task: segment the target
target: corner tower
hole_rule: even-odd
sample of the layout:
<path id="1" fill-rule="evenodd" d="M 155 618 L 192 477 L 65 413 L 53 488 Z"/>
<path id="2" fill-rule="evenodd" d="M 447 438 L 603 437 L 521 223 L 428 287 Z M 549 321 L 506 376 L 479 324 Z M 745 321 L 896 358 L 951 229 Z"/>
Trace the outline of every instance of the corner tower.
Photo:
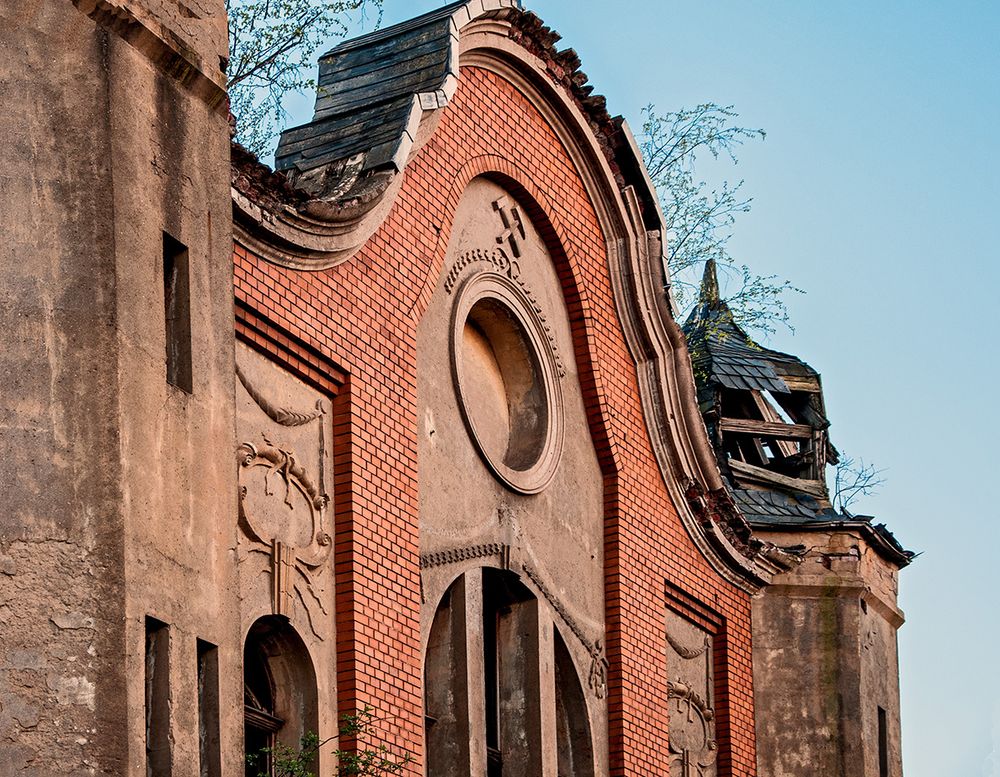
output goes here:
<path id="1" fill-rule="evenodd" d="M 698 304 L 684 326 L 698 386 L 698 400 L 720 468 L 735 501 L 759 539 L 799 557 L 799 563 L 778 574 L 752 601 L 753 665 L 759 771 L 767 777 L 899 777 L 901 773 L 897 631 L 904 619 L 897 605 L 898 572 L 913 558 L 881 523 L 833 508 L 825 478 L 826 465 L 838 463 L 838 453 L 830 441 L 819 373 L 795 356 L 767 349 L 752 340 L 736 322 L 726 302 L 720 298 L 715 264 L 710 260 L 706 268 Z"/>
<path id="2" fill-rule="evenodd" d="M 4 774 L 219 774 L 220 749 L 238 750 L 236 716 L 239 686 L 219 685 L 219 673 L 238 671 L 240 639 L 236 632 L 232 517 L 236 509 L 233 419 L 233 343 L 228 119 L 224 73 L 227 51 L 225 0 L 34 0 L 0 5 L 0 70 L 2 191 L 8 205 L 0 215 L 0 328 L 5 333 L 0 364 L 0 747 Z"/>

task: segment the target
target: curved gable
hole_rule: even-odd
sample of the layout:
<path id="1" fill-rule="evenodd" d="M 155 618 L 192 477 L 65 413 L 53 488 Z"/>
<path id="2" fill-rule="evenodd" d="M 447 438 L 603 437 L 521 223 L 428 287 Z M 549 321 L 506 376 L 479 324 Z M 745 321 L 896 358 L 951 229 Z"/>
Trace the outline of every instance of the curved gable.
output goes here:
<path id="1" fill-rule="evenodd" d="M 247 307 L 265 306 L 273 323 L 338 365 L 349 377 L 351 404 L 345 423 L 353 445 L 345 454 L 339 510 L 348 514 L 339 536 L 366 555 L 343 554 L 344 640 L 367 629 L 374 644 L 399 644 L 387 623 L 428 630 L 436 599 L 464 568 L 511 565 L 511 522 L 504 528 L 500 507 L 553 500 L 549 485 L 521 495 L 491 474 L 489 464 L 470 442 L 458 407 L 446 432 L 465 447 L 443 472 L 424 469 L 435 419 L 428 420 L 428 376 L 453 401 L 454 366 L 445 360 L 454 328 L 449 307 L 435 308 L 466 249 L 501 245 L 503 224 L 492 204 L 473 217 L 460 216 L 471 191 L 484 186 L 509 198 L 544 244 L 548 293 L 562 299 L 545 314 L 557 310 L 565 342 L 557 349 L 571 376 L 568 388 L 581 410 L 566 426 L 566 443 L 591 451 L 600 488 L 582 500 L 595 523 L 578 525 L 583 545 L 600 540 L 601 552 L 581 561 L 580 581 L 596 569 L 600 589 L 573 591 L 573 564 L 561 570 L 557 527 L 529 541 L 552 548 L 534 556 L 513 556 L 525 584 L 576 638 L 566 642 L 577 664 L 608 661 L 607 701 L 610 765 L 637 758 L 648 774 L 665 771 L 668 689 L 663 636 L 665 609 L 680 609 L 689 620 L 702 617 L 720 652 L 719 734 L 741 743 L 730 756 L 750 770 L 753 762 L 748 595 L 764 583 L 776 565 L 763 556 L 723 488 L 695 401 L 688 355 L 665 293 L 660 217 L 634 142 L 624 122 L 612 119 L 580 80 L 576 55 L 554 50 L 554 36 L 531 15 L 499 4 L 473 12 L 479 3 L 450 6 L 448 24 L 463 12 L 469 19 L 455 26 L 458 66 L 444 107 L 418 107 L 408 120 L 409 149 L 366 170 L 367 151 L 352 147 L 354 170 L 338 159 L 288 175 L 318 188 L 266 199 L 236 185 L 237 241 L 237 295 Z M 454 523 L 421 534 L 433 489 L 462 505 L 462 489 L 494 494 Z M 379 671 L 375 657 L 352 654 L 337 673 L 342 679 Z M 474 391 L 495 392 L 503 370 L 483 356 L 484 381 Z M 420 326 L 438 331 L 438 356 L 427 360 Z M 640 755 L 630 749 L 628 730 L 659 744 Z M 368 42 L 377 50 L 390 49 L 391 28 Z M 407 640 L 403 652 L 420 666 L 421 645 Z M 478 223 L 477 246 L 464 246 L 462 231 Z M 395 591 L 391 606 L 371 581 L 383 580 Z M 269 304 L 285 288 L 294 296 L 296 305 Z M 425 602 L 413 599 L 422 567 Z M 420 678 L 407 674 L 414 697 L 419 698 Z M 422 81 L 413 105 L 437 82 Z M 640 671 L 642 687 L 629 680 Z"/>

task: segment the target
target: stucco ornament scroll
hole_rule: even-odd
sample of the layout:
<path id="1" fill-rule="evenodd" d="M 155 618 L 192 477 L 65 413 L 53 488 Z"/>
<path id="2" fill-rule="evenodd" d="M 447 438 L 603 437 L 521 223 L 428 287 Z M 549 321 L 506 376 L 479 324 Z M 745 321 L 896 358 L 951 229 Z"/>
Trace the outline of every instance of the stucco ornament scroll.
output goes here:
<path id="1" fill-rule="evenodd" d="M 667 640 L 669 647 L 667 659 L 669 723 L 669 756 L 671 777 L 715 777 L 718 748 L 715 738 L 715 715 L 712 703 L 713 694 L 712 640 L 709 634 L 671 611 L 667 613 Z"/>
<path id="2" fill-rule="evenodd" d="M 527 578 L 542 595 L 562 621 L 579 641 L 589 656 L 588 685 L 598 700 L 607 696 L 607 678 L 609 666 L 605 651 L 604 642 L 601 638 L 592 640 L 587 637 L 582 627 L 568 611 L 561 599 L 556 595 L 533 566 L 527 563 L 522 563 L 521 567 Z"/>
<path id="3" fill-rule="evenodd" d="M 272 614 L 289 616 L 298 602 L 317 638 L 323 639 L 315 619 L 329 615 L 322 570 L 332 551 L 328 512 L 330 499 L 326 489 L 329 454 L 326 438 L 328 411 L 326 399 L 314 398 L 312 408 L 286 404 L 290 395 L 301 403 L 310 391 L 279 369 L 247 354 L 243 364 L 237 363 L 236 375 L 245 393 L 239 414 L 240 443 L 236 452 L 239 469 L 239 526 L 246 541 L 242 555 L 266 555 L 270 560 Z"/>
<path id="4" fill-rule="evenodd" d="M 472 246 L 457 256 L 444 281 L 445 292 L 454 296 L 451 335 L 451 365 L 463 421 L 484 462 L 504 485 L 516 492 L 532 495 L 544 489 L 553 479 L 563 450 L 563 399 L 560 382 L 567 372 L 560 358 L 556 340 L 539 300 L 522 278 L 520 262 L 535 259 L 527 255 L 526 232 L 519 209 L 502 196 L 492 203 L 496 229 L 491 245 Z"/>

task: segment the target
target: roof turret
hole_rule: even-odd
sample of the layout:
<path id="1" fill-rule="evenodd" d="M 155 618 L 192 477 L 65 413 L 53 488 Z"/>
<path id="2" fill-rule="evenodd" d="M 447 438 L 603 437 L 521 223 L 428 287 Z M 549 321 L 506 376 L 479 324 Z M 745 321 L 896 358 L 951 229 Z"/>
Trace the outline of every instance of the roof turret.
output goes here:
<path id="1" fill-rule="evenodd" d="M 912 557 L 882 524 L 873 525 L 871 517 L 852 515 L 832 507 L 825 477 L 826 464 L 837 464 L 840 456 L 829 440 L 820 374 L 800 358 L 761 346 L 739 325 L 720 291 L 716 262 L 707 261 L 698 300 L 683 327 L 687 339 L 698 388 L 699 401 L 720 468 L 738 506 L 754 529 L 816 529 L 836 527 L 855 528 L 865 534 L 880 553 L 903 567 Z"/>

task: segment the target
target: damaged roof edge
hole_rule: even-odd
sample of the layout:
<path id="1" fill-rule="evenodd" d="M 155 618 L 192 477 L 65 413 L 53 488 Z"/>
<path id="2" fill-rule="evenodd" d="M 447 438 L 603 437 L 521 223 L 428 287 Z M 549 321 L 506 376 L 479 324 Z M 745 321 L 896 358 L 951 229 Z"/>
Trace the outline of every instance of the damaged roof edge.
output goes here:
<path id="1" fill-rule="evenodd" d="M 394 34 L 421 35 L 421 53 L 405 60 L 413 63 L 432 50 L 451 52 L 437 61 L 435 78 L 454 80 L 459 47 L 451 25 L 471 43 L 463 54 L 470 64 L 499 58 L 502 68 L 512 66 L 523 85 L 555 111 L 553 121 L 567 121 L 568 142 L 580 144 L 580 164 L 593 168 L 593 196 L 608 199 L 614 215 L 609 215 L 608 230 L 621 245 L 615 261 L 636 285 L 621 304 L 631 312 L 633 349 L 660 367 L 650 373 L 643 403 L 665 409 L 664 422 L 687 415 L 685 407 L 689 403 L 693 419 L 677 437 L 663 436 L 656 456 L 666 479 L 676 476 L 678 507 L 692 539 L 717 571 L 738 588 L 755 593 L 781 566 L 753 542 L 749 525 L 736 507 L 714 510 L 697 519 L 684 495 L 684 483 L 693 479 L 712 492 L 722 490 L 722 481 L 697 409 L 692 378 L 689 392 L 683 376 L 673 380 L 668 375 L 691 368 L 675 318 L 663 256 L 665 233 L 663 213 L 636 139 L 622 117 L 611 117 L 603 97 L 594 93 L 575 50 L 555 48 L 560 36 L 514 0 L 482 0 L 448 6 L 447 10 L 332 49 L 321 61 L 328 75 L 350 58 L 352 63 L 369 68 L 377 84 L 391 64 Z M 401 155 L 388 156 L 395 164 L 365 169 L 370 147 L 341 160 L 319 159 L 339 138 L 322 138 L 324 148 L 308 139 L 321 125 L 327 129 L 362 126 L 356 114 L 356 94 L 350 95 L 351 114 L 338 115 L 340 103 L 317 94 L 323 116 L 303 127 L 291 128 L 282 134 L 282 148 L 302 154 L 297 161 L 279 151 L 279 172 L 270 177 L 246 165 L 239 171 L 234 161 L 234 209 L 240 238 L 269 262 L 299 270 L 325 270 L 349 259 L 381 225 L 404 178 L 397 167 L 407 162 Z M 396 124 L 378 133 L 380 149 L 392 144 L 395 131 L 403 141 L 418 134 L 421 143 L 433 136 L 444 100 L 418 110 L 423 120 L 413 133 Z M 283 201 L 273 210 L 265 198 L 268 183 L 286 176 L 296 195 L 303 192 L 306 202 Z M 418 100 L 420 93 L 397 91 L 394 96 L 369 105 L 376 130 L 381 111 L 394 100 Z M 434 90 L 442 84 L 421 70 L 413 79 L 394 82 Z M 407 113 L 406 125 L 412 130 L 412 115 Z M 355 133 L 368 142 L 371 134 Z M 311 175 L 308 189 L 301 184 Z"/>
<path id="2" fill-rule="evenodd" d="M 664 234 L 665 223 L 653 183 L 649 177 L 638 145 L 625 119 L 608 115 L 605 98 L 594 93 L 574 49 L 556 49 L 560 36 L 544 24 L 535 13 L 523 10 L 520 0 L 476 0 L 451 4 L 412 20 L 341 43 L 320 58 L 320 73 L 314 117 L 310 122 L 283 131 L 276 155 L 276 168 L 313 196 L 322 198 L 345 190 L 343 179 L 329 173 L 347 158 L 363 157 L 356 169 L 357 176 L 379 169 L 401 170 L 414 144 L 415 129 L 424 114 L 447 106 L 458 85 L 459 35 L 466 23 L 483 16 L 506 12 L 511 23 L 510 37 L 543 61 L 550 79 L 563 87 L 590 122 L 620 188 L 633 186 L 640 201 L 645 228 Z M 412 98 L 412 109 L 400 113 L 400 100 Z M 374 134 L 380 139 L 377 148 L 370 143 Z M 417 48 L 421 56 L 409 56 Z"/>
<path id="3" fill-rule="evenodd" d="M 355 178 L 373 170 L 389 168 L 400 172 L 411 152 L 417 129 L 424 115 L 446 106 L 457 87 L 458 51 L 458 29 L 470 14 L 468 1 L 451 5 L 409 21 L 341 44 L 320 57 L 314 116 L 311 122 L 282 131 L 275 159 L 277 169 L 285 171 L 294 182 L 319 199 L 334 199 L 345 190 L 345 174 Z M 512 7 L 515 0 L 495 0 L 496 10 Z M 337 165 L 346 159 L 355 159 L 356 165 Z"/>
<path id="4" fill-rule="evenodd" d="M 388 211 L 384 204 L 398 187 L 397 178 L 413 154 L 433 133 L 440 110 L 446 107 L 457 90 L 461 32 L 469 23 L 483 19 L 503 20 L 510 40 L 541 61 L 540 71 L 581 111 L 620 191 L 634 190 L 645 229 L 663 236 L 665 224 L 656 194 L 632 132 L 623 118 L 609 116 L 604 98 L 594 93 L 573 49 L 556 49 L 560 36 L 516 0 L 469 0 L 448 5 L 412 20 L 341 43 L 322 56 L 313 121 L 282 131 L 273 173 L 234 145 L 233 182 L 235 211 L 250 230 L 273 234 L 294 258 L 271 257 L 274 261 L 301 269 L 326 269 L 352 256 Z M 669 288 L 669 277 L 663 267 L 663 284 Z M 337 90 L 346 80 L 348 89 Z"/>
<path id="5" fill-rule="evenodd" d="M 909 565 L 914 558 L 919 554 L 904 548 L 884 524 L 874 524 L 860 517 L 839 520 L 813 520 L 785 523 L 764 522 L 750 518 L 749 523 L 754 530 L 770 531 L 783 530 L 806 531 L 843 530 L 857 530 L 868 540 L 879 555 L 902 568 Z"/>

